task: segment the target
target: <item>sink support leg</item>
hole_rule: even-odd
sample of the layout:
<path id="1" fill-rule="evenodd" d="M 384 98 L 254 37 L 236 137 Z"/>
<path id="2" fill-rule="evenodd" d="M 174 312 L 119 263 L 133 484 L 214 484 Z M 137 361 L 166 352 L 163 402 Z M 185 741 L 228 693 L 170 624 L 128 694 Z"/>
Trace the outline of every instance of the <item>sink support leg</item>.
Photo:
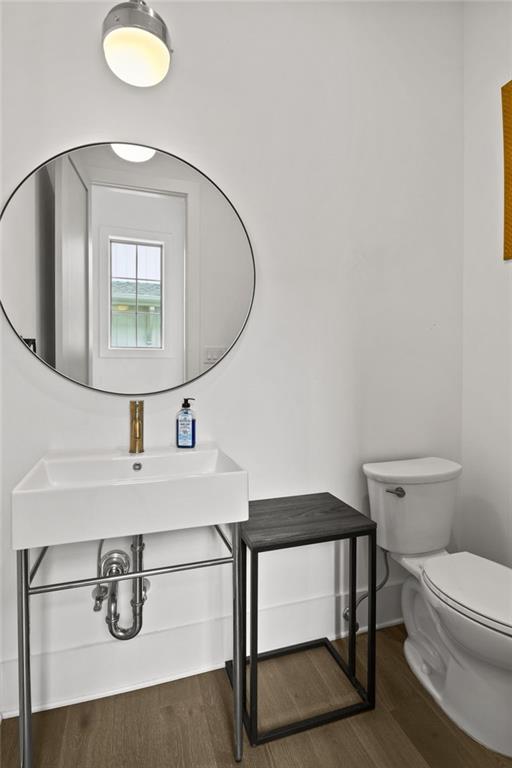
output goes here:
<path id="1" fill-rule="evenodd" d="M 232 528 L 233 581 L 233 682 L 234 704 L 234 755 L 237 762 L 242 761 L 243 751 L 243 727 L 242 723 L 243 701 L 243 677 L 246 672 L 243 668 L 244 654 L 242 647 L 242 612 L 243 602 L 241 592 L 242 575 L 241 566 L 241 548 L 240 527 L 239 523 L 233 523 Z"/>
<path id="2" fill-rule="evenodd" d="M 32 768 L 32 716 L 31 693 L 30 654 L 30 632 L 29 597 L 30 576 L 29 565 L 29 550 L 20 550 L 17 554 L 17 599 L 18 621 L 18 670 L 19 692 L 19 734 L 20 768 Z"/>

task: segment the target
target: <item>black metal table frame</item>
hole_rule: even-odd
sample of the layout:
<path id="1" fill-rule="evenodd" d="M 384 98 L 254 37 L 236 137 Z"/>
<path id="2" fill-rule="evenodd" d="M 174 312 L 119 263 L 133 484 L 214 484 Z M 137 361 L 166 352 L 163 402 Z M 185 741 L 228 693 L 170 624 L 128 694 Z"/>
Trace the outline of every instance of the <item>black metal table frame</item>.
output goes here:
<path id="1" fill-rule="evenodd" d="M 18 673 L 19 695 L 19 768 L 33 768 L 32 730 L 31 675 L 30 640 L 30 597 L 34 595 L 128 580 L 220 565 L 231 564 L 233 577 L 233 646 L 234 674 L 234 757 L 237 762 L 241 761 L 243 755 L 242 712 L 243 703 L 242 696 L 243 657 L 242 632 L 243 615 L 242 610 L 242 588 L 240 523 L 231 523 L 232 538 L 230 543 L 220 526 L 214 526 L 230 553 L 230 556 L 130 572 L 119 576 L 104 576 L 37 586 L 30 586 L 49 547 L 43 547 L 32 568 L 30 568 L 30 549 L 17 550 L 17 599 L 18 621 Z"/>
<path id="2" fill-rule="evenodd" d="M 250 678 L 249 711 L 247 710 L 246 673 L 242 680 L 243 720 L 251 745 L 255 746 L 370 710 L 375 709 L 376 633 L 376 528 L 362 532 L 345 534 L 287 545 L 280 544 L 251 549 L 250 640 L 250 652 L 246 660 L 250 667 Z M 349 607 L 348 662 L 344 660 L 332 643 L 326 638 L 293 645 L 258 654 L 258 581 L 259 555 L 264 552 L 330 541 L 345 540 L 349 539 Z M 258 730 L 258 662 L 318 647 L 325 647 L 342 670 L 360 697 L 360 702 L 310 717 L 262 732 Z M 356 660 L 357 538 L 367 536 L 368 546 L 368 632 L 366 689 L 358 679 L 356 673 Z M 241 641 L 244 651 L 247 646 L 246 616 L 247 582 L 247 547 L 242 535 L 241 548 L 241 589 L 242 611 Z M 233 685 L 233 662 L 228 661 L 225 668 Z"/>

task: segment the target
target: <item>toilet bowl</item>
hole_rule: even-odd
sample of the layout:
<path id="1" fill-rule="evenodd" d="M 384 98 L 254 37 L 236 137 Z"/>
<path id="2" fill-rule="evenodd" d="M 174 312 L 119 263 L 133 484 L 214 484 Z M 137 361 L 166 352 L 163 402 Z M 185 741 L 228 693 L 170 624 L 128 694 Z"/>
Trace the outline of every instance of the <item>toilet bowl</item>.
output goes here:
<path id="1" fill-rule="evenodd" d="M 462 470 L 459 464 L 441 459 L 429 458 L 367 464 L 363 468 L 368 480 L 371 515 L 377 522 L 377 542 L 412 575 L 402 587 L 402 612 L 408 636 L 403 648 L 409 665 L 416 676 L 450 718 L 469 735 L 487 747 L 508 756 L 512 753 L 512 569 L 468 552 L 450 554 L 445 548 L 448 544 L 453 516 L 457 478 Z"/>

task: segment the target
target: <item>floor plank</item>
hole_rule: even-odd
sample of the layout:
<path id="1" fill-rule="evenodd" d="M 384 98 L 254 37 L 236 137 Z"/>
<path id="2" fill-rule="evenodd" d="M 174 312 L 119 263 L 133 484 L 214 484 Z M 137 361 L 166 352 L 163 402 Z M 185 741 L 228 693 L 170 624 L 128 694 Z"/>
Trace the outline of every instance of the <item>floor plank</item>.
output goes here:
<path id="1" fill-rule="evenodd" d="M 114 724 L 113 725 L 114 696 L 84 703 L 78 706 L 63 708 L 55 712 L 65 712 L 67 716 L 64 725 L 64 730 L 62 736 L 60 762 L 53 764 L 59 768 L 68 768 L 69 764 L 76 768 L 92 768 L 110 760 L 113 755 L 112 737 Z M 39 714 L 34 719 L 38 722 Z"/>
<path id="2" fill-rule="evenodd" d="M 34 718 L 34 768 L 103 768 L 113 764 L 131 768 L 236 768 L 232 748 L 232 691 L 223 669 L 120 695 L 36 714 Z M 512 768 L 512 760 L 489 751 L 464 734 L 440 709 L 410 671 L 403 654 L 404 628 L 400 626 L 379 631 L 377 643 L 377 709 L 255 748 L 250 747 L 244 733 L 244 768 Z M 326 650 L 321 648 L 263 662 L 259 675 L 261 727 L 270 727 L 349 703 L 354 695 L 340 671 Z M 17 719 L 3 721 L 0 731 L 0 768 L 18 768 Z M 360 635 L 357 649 L 357 673 L 364 683 L 366 673 L 366 635 Z M 346 642 L 336 641 L 340 652 L 346 654 Z"/>
<path id="3" fill-rule="evenodd" d="M 170 733 L 162 727 L 162 721 L 159 704 L 160 700 L 159 685 L 114 697 L 114 712 L 112 742 L 114 753 L 122 768 L 139 768 L 146 765 L 158 768 L 165 766 L 164 757 L 166 751 L 171 751 L 173 761 L 180 764 L 181 742 L 175 731 Z"/>
<path id="4" fill-rule="evenodd" d="M 259 684 L 258 701 L 260 717 L 259 728 L 263 731 L 305 718 L 325 713 L 331 709 L 343 707 L 361 700 L 350 684 L 342 671 L 324 647 L 264 661 L 259 664 Z"/>
<path id="5" fill-rule="evenodd" d="M 164 743 L 164 751 L 168 756 L 172 748 L 173 757 L 166 764 L 178 768 L 185 768 L 192 765 L 201 768 L 211 768 L 217 765 L 206 716 L 206 708 L 201 692 L 199 681 L 197 677 L 190 677 L 160 687 L 160 728 L 163 732 L 168 734 L 166 751 Z M 161 765 L 164 765 L 160 756 Z"/>
<path id="6" fill-rule="evenodd" d="M 381 707 L 372 712 L 364 713 L 347 721 L 355 736 L 364 747 L 378 768 L 429 768 L 429 765 L 389 712 L 385 708 Z"/>
<path id="7" fill-rule="evenodd" d="M 216 761 L 214 765 L 218 768 L 234 768 L 239 765 L 233 758 L 233 740 L 232 717 L 233 695 L 224 670 L 216 671 L 198 676 L 199 685 L 205 708 L 205 715 L 213 751 Z M 243 765 L 247 768 L 265 768 L 273 766 L 267 744 L 256 749 L 251 749 L 244 731 L 244 760 Z"/>
<path id="8" fill-rule="evenodd" d="M 420 697 L 414 697 L 393 710 L 393 717 L 403 730 L 413 741 L 416 748 L 423 756 L 430 765 L 434 765 L 438 768 L 495 768 L 499 765 L 498 756 L 478 744 L 468 736 L 459 731 L 456 740 L 453 736 L 452 723 L 438 707 L 432 708 L 426 707 Z"/>
<path id="9" fill-rule="evenodd" d="M 18 718 L 10 718 L 2 722 L 0 726 L 0 764 L 1 768 L 5 766 L 14 766 L 18 764 L 18 744 L 17 740 L 18 736 Z"/>
<path id="10" fill-rule="evenodd" d="M 318 758 L 316 766 L 339 766 L 345 768 L 379 768 L 370 755 L 365 746 L 354 734 L 349 720 L 341 720 L 341 721 L 324 726 L 311 731 L 311 738 L 314 750 Z"/>

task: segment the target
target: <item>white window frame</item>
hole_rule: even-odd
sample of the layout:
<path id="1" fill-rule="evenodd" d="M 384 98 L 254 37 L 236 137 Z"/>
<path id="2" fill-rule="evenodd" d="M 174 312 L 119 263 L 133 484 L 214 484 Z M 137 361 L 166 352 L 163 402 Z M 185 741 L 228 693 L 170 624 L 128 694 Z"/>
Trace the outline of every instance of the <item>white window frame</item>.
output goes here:
<path id="1" fill-rule="evenodd" d="M 165 350 L 166 337 L 165 330 L 165 297 L 167 292 L 165 289 L 165 280 L 166 276 L 164 272 L 165 256 L 165 242 L 153 240 L 151 241 L 125 237 L 118 237 L 111 235 L 109 239 L 108 251 L 109 255 L 109 338 L 108 347 L 110 351 L 136 352 L 152 350 L 157 352 Z M 113 313 L 112 302 L 112 243 L 127 243 L 136 247 L 136 263 L 138 263 L 138 246 L 150 245 L 160 247 L 160 347 L 153 346 L 151 347 L 143 346 L 113 346 L 112 341 L 112 317 Z M 139 313 L 137 308 L 138 304 L 137 301 L 135 313 L 136 337 L 138 333 L 137 317 Z M 135 284 L 137 293 L 139 279 L 136 271 Z"/>
<path id="2" fill-rule="evenodd" d="M 99 247 L 100 251 L 98 280 L 99 284 L 99 358 L 128 358 L 135 359 L 158 358 L 179 358 L 182 339 L 179 333 L 171 327 L 169 321 L 171 316 L 162 305 L 162 341 L 164 345 L 160 348 L 152 347 L 111 347 L 111 325 L 110 321 L 111 303 L 111 271 L 110 244 L 111 240 L 163 245 L 163 250 L 167 252 L 168 258 L 184 256 L 176 253 L 176 249 L 172 247 L 172 237 L 169 233 L 157 232 L 147 232 L 121 227 L 101 227 L 99 234 Z M 166 293 L 169 300 L 179 303 L 177 294 L 173 299 L 173 288 L 175 294 L 182 290 L 182 286 L 165 286 L 168 273 L 172 274 L 172 266 L 167 267 L 162 265 L 162 292 Z M 108 253 L 108 258 L 101 259 L 101 252 Z"/>

